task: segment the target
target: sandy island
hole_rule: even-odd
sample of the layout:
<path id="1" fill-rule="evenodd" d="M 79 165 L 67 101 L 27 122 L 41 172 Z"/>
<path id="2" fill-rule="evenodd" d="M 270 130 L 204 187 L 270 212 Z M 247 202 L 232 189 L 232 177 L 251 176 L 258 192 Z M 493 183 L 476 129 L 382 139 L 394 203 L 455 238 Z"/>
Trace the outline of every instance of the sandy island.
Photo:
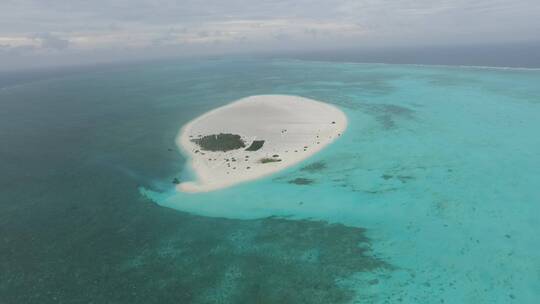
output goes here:
<path id="1" fill-rule="evenodd" d="M 189 156 L 190 165 L 196 175 L 196 180 L 178 184 L 176 189 L 186 192 L 205 192 L 220 189 L 251 180 L 276 172 L 295 164 L 311 156 L 340 136 L 347 127 L 347 119 L 344 113 L 336 107 L 325 103 L 297 96 L 277 95 L 260 95 L 241 99 L 208 112 L 188 123 L 181 130 L 176 140 L 177 145 Z"/>

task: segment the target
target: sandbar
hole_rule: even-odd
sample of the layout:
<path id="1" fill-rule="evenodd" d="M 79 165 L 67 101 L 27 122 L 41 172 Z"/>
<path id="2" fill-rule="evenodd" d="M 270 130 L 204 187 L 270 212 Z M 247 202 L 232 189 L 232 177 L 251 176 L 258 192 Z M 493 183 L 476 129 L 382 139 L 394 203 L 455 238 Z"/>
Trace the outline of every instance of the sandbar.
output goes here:
<path id="1" fill-rule="evenodd" d="M 316 153 L 341 136 L 347 127 L 347 116 L 338 108 L 330 104 L 298 96 L 282 95 L 258 95 L 244 98 L 207 112 L 183 126 L 176 139 L 176 143 L 188 157 L 189 165 L 195 174 L 195 180 L 182 182 L 177 185 L 177 190 L 185 192 L 207 192 L 225 188 L 244 182 L 260 178 L 279 171 L 298 163 Z"/>

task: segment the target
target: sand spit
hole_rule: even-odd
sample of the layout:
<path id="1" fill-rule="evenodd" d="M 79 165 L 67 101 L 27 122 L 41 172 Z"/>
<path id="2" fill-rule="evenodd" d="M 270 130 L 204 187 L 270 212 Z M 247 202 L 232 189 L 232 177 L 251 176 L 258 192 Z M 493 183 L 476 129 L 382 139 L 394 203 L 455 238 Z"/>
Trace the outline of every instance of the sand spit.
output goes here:
<path id="1" fill-rule="evenodd" d="M 190 165 L 196 175 L 196 181 L 183 182 L 176 186 L 178 190 L 186 192 L 205 192 L 220 189 L 251 180 L 282 170 L 311 156 L 336 139 L 346 130 L 347 119 L 344 113 L 336 107 L 325 103 L 297 96 L 277 95 L 260 95 L 244 98 L 208 112 L 190 122 L 183 127 L 176 140 L 177 144 L 189 157 Z"/>

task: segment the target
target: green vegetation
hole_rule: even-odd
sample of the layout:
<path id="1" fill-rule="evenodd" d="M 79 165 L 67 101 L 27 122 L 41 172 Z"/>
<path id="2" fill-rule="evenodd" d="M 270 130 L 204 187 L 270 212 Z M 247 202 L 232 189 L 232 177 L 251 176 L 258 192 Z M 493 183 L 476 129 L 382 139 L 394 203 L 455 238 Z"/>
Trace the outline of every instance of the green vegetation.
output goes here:
<path id="1" fill-rule="evenodd" d="M 246 149 L 244 150 L 249 151 L 256 151 L 260 149 L 261 149 L 264 144 L 265 141 L 263 140 L 254 140 L 250 146 Z"/>
<path id="2" fill-rule="evenodd" d="M 221 133 L 216 135 L 209 135 L 196 139 L 192 139 L 192 143 L 193 142 L 200 146 L 202 150 L 209 151 L 224 151 L 222 152 L 244 148 L 245 144 L 240 135 L 232 134 L 227 134 Z"/>
<path id="3" fill-rule="evenodd" d="M 259 160 L 259 162 L 264 164 L 267 163 L 280 162 L 283 160 L 276 158 L 263 158 Z"/>

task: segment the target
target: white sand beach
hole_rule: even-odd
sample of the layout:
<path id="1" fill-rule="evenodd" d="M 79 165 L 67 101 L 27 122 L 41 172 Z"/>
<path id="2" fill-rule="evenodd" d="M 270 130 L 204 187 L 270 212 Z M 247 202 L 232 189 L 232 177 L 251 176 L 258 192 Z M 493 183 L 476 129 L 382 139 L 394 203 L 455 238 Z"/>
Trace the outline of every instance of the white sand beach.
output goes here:
<path id="1" fill-rule="evenodd" d="M 196 175 L 196 181 L 181 182 L 176 189 L 186 192 L 206 192 L 224 188 L 271 174 L 298 163 L 319 151 L 336 139 L 344 132 L 347 126 L 347 119 L 344 113 L 335 106 L 303 97 L 283 95 L 261 95 L 244 98 L 208 112 L 188 123 L 181 130 L 176 140 L 177 145 L 189 156 L 189 163 Z M 239 135 L 234 139 L 245 143 L 244 147 L 223 151 L 204 150 L 202 142 L 212 142 L 218 134 Z"/>

